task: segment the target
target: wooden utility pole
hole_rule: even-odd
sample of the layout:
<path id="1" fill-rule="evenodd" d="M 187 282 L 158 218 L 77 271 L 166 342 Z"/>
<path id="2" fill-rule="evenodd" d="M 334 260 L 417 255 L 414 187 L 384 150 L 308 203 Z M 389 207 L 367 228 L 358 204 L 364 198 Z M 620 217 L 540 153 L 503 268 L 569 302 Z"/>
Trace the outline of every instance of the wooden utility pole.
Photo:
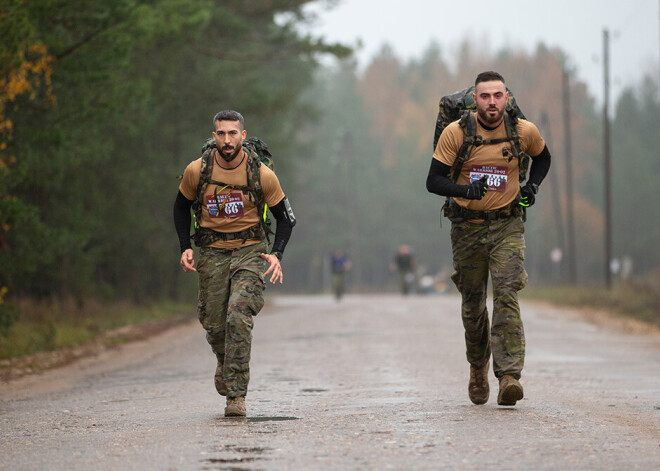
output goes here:
<path id="1" fill-rule="evenodd" d="M 612 238 L 611 195 L 611 142 L 609 112 L 609 90 L 610 86 L 609 79 L 609 30 L 603 29 L 603 52 L 604 74 L 603 126 L 604 126 L 603 138 L 604 152 L 604 168 L 605 216 L 605 277 L 607 289 L 611 289 L 612 285 L 612 277 L 610 264 L 612 260 Z"/>
<path id="2" fill-rule="evenodd" d="M 572 178 L 572 162 L 571 125 L 569 84 L 569 75 L 565 67 L 563 70 L 563 98 L 564 130 L 566 169 L 567 221 L 567 252 L 568 280 L 571 285 L 577 283 L 577 271 L 575 241 L 574 214 L 574 202 Z"/>

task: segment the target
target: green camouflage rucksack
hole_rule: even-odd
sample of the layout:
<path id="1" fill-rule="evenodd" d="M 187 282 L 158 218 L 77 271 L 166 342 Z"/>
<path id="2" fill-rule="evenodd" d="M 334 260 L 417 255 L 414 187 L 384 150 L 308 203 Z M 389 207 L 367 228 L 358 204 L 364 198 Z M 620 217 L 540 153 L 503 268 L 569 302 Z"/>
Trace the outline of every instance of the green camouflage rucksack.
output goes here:
<path id="1" fill-rule="evenodd" d="M 192 206 L 193 212 L 195 232 L 192 238 L 196 245 L 200 247 L 208 245 L 218 240 L 253 239 L 267 239 L 270 243 L 270 235 L 274 233 L 271 228 L 272 223 L 267 213 L 267 206 L 260 179 L 259 168 L 262 164 L 273 170 L 273 159 L 266 143 L 255 137 L 249 137 L 242 144 L 244 150 L 247 154 L 246 168 L 247 172 L 247 185 L 232 185 L 212 179 L 214 160 L 214 153 L 217 147 L 213 138 L 207 139 L 202 147 L 202 158 L 199 182 L 197 189 L 197 197 Z M 249 200 L 255 204 L 260 220 L 257 224 L 243 231 L 231 233 L 222 233 L 200 226 L 199 222 L 201 218 L 205 189 L 208 184 L 214 184 L 222 190 L 228 188 L 239 190 L 248 195 Z"/>
<path id="2" fill-rule="evenodd" d="M 522 151 L 520 140 L 517 129 L 518 118 L 526 119 L 524 115 L 518 106 L 512 92 L 507 88 L 509 95 L 507 106 L 504 115 L 504 121 L 507 134 L 506 138 L 485 140 L 475 132 L 477 128 L 474 116 L 476 105 L 473 98 L 475 87 L 473 86 L 442 97 L 439 103 L 439 111 L 436 123 L 433 146 L 434 153 L 442 131 L 450 124 L 458 119 L 464 134 L 464 140 L 450 171 L 450 180 L 455 183 L 459 176 L 463 165 L 467 160 L 474 147 L 510 141 L 512 145 L 512 156 L 518 159 L 519 175 L 519 182 L 525 181 L 530 161 L 530 157 Z M 451 217 L 448 213 L 450 206 L 450 200 L 448 197 L 443 209 L 446 216 Z"/>

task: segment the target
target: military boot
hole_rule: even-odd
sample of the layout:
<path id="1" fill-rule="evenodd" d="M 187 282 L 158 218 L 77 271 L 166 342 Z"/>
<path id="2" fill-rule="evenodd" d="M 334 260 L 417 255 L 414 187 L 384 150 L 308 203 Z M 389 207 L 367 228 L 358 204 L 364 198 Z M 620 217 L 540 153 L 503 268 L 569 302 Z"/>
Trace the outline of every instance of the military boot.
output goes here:
<path id="1" fill-rule="evenodd" d="M 517 401 L 523 399 L 524 395 L 522 386 L 517 379 L 510 375 L 503 375 L 499 380 L 499 384 L 498 405 L 505 406 L 511 406 L 515 405 Z"/>
<path id="2" fill-rule="evenodd" d="M 214 380 L 216 389 L 219 394 L 223 396 L 227 396 L 227 388 L 225 383 L 223 379 L 223 366 L 219 361 L 216 368 Z"/>
<path id="3" fill-rule="evenodd" d="M 484 404 L 488 401 L 489 397 L 488 370 L 489 372 L 489 361 L 487 361 L 485 365 L 480 368 L 476 368 L 470 365 L 470 376 L 468 389 L 470 400 L 475 404 L 479 405 Z"/>
<path id="4" fill-rule="evenodd" d="M 235 416 L 242 417 L 246 416 L 245 397 L 240 397 L 232 398 L 228 397 L 226 402 L 225 413 L 225 417 Z"/>

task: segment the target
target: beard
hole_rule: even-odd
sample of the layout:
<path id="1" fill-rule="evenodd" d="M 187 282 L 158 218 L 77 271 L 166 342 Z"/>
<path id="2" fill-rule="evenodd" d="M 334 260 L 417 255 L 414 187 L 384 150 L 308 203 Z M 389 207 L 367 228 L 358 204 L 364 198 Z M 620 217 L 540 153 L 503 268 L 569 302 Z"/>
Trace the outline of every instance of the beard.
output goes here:
<path id="1" fill-rule="evenodd" d="M 242 146 L 238 146 L 231 154 L 228 154 L 224 151 L 228 151 L 234 147 L 229 146 L 225 146 L 220 149 L 218 153 L 219 153 L 222 158 L 227 162 L 230 162 L 236 158 L 240 152 L 242 148 Z"/>
<path id="2" fill-rule="evenodd" d="M 502 118 L 504 113 L 504 109 L 499 110 L 495 106 L 494 108 L 478 109 L 477 112 L 480 119 L 484 124 L 491 125 L 497 124 Z M 493 110 L 497 112 L 494 116 L 490 116 L 489 112 Z"/>

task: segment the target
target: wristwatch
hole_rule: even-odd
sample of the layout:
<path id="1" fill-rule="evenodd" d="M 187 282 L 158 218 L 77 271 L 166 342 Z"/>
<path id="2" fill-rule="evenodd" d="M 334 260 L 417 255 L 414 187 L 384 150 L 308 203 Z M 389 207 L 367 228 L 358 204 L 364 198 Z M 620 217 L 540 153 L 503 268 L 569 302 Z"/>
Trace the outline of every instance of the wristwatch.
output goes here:
<path id="1" fill-rule="evenodd" d="M 282 259 L 282 253 L 277 251 L 273 251 L 272 250 L 271 255 L 275 255 L 281 262 Z"/>

